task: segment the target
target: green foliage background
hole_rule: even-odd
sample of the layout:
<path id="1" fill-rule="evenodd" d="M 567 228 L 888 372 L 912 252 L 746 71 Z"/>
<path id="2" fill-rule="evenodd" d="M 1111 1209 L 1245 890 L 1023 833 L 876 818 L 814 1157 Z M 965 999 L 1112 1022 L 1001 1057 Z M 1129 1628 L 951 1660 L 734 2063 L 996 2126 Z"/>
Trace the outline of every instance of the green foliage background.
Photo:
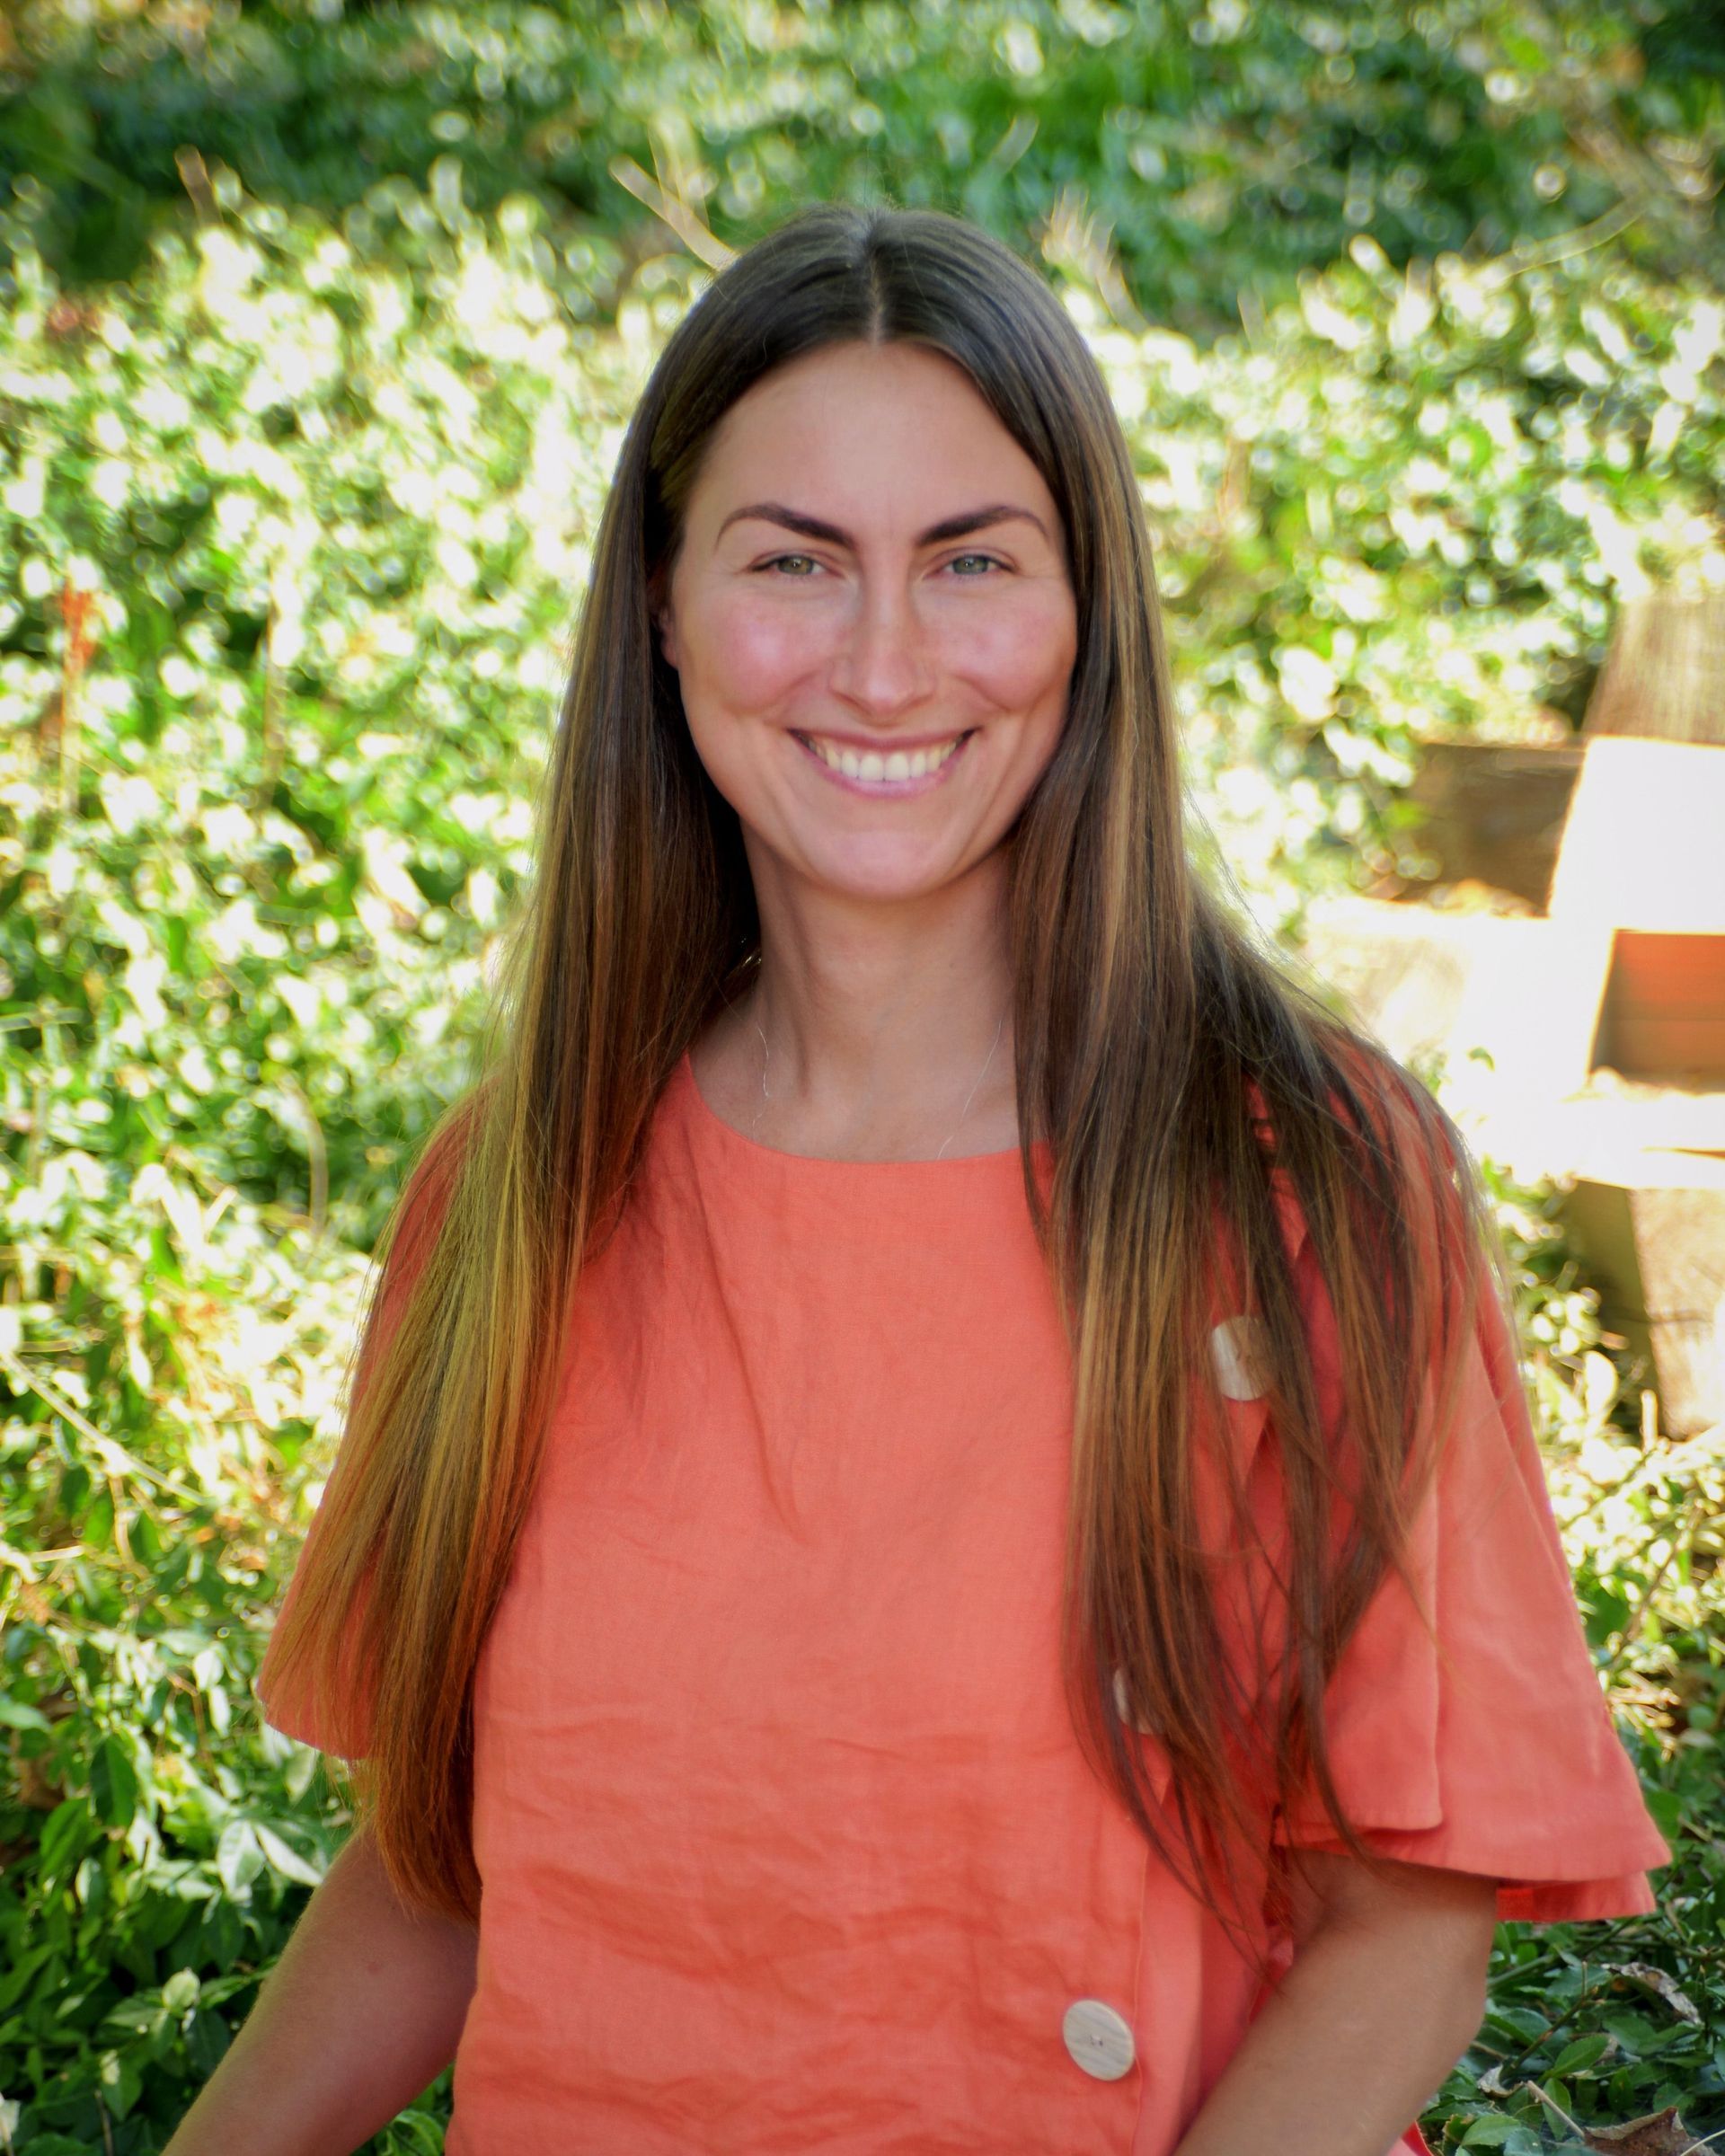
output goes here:
<path id="1" fill-rule="evenodd" d="M 689 7 L 25 7 L 0 36 L 0 2150 L 146 2156 L 213 2065 L 342 1833 L 347 1813 L 314 1755 L 261 1727 L 248 1686 L 332 1447 L 367 1250 L 420 1136 L 468 1073 L 498 937 L 528 864 L 529 805 L 620 430 L 660 340 L 719 260 L 808 195 L 885 196 L 964 209 L 1043 262 L 1098 351 L 1128 431 L 1152 517 L 1204 839 L 1268 921 L 1292 929 L 1313 891 L 1420 863 L 1402 791 L 1421 732 L 1523 734 L 1579 719 L 1619 604 L 1651 580 L 1725 581 L 1725 287 L 1712 208 L 1725 138 L 1721 37 L 1704 8 L 1349 4 L 1319 9 L 730 0 Z M 1696 2130 L 1725 2128 L 1725 1875 L 1718 1780 L 1721 1443 L 1643 1444 L 1635 1369 L 1611 1357 L 1545 1194 L 1499 1180 L 1553 1480 L 1596 1647 L 1676 1858 L 1656 1920 L 1502 1933 L 1488 2023 L 1428 2116 L 1434 2145 L 1575 2148 L 1574 2130 L 1680 2101 Z M 447 2090 L 439 2083 L 376 2146 L 435 2149 Z"/>

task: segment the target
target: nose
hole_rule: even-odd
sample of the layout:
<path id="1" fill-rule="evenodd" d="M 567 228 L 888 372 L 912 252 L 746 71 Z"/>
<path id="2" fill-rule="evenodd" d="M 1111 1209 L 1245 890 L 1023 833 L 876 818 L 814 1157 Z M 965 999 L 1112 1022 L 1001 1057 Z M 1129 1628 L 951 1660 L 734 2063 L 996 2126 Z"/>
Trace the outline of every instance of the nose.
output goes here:
<path id="1" fill-rule="evenodd" d="M 860 586 L 854 614 L 835 658 L 830 679 L 833 691 L 861 715 L 875 722 L 890 721 L 915 707 L 933 692 L 935 672 L 927 627 L 920 619 L 909 591 L 898 582 L 865 581 Z"/>

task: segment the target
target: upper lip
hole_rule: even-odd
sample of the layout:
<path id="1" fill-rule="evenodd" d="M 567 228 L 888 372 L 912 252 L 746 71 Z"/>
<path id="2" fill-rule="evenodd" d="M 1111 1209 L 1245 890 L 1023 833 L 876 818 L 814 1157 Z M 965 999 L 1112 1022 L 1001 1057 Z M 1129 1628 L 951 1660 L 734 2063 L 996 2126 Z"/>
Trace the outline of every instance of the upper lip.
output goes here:
<path id="1" fill-rule="evenodd" d="M 956 728 L 919 735 L 855 735 L 822 728 L 801 727 L 789 729 L 799 736 L 828 741 L 862 751 L 886 754 L 901 751 L 909 752 L 944 745 L 971 731 L 973 728 Z"/>

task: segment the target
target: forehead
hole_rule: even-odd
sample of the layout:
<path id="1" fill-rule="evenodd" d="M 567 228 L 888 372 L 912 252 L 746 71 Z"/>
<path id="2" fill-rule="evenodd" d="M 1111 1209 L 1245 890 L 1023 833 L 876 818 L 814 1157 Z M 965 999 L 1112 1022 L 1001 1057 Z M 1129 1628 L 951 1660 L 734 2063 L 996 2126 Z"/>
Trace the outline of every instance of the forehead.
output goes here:
<path id="1" fill-rule="evenodd" d="M 689 503 L 690 522 L 716 521 L 740 499 L 769 497 L 815 513 L 854 517 L 888 525 L 921 525 L 978 501 L 1010 499 L 1043 512 L 1053 506 L 1039 469 L 957 364 L 924 348 L 903 342 L 871 345 L 858 342 L 826 348 L 774 370 L 731 406 L 717 429 Z"/>

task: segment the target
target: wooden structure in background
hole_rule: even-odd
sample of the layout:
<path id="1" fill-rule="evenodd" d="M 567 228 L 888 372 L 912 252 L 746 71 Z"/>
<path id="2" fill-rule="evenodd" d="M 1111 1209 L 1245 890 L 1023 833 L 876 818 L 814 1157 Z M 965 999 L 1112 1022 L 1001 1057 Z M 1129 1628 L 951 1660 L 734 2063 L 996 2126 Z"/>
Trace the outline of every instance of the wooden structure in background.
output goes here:
<path id="1" fill-rule="evenodd" d="M 1612 644 L 1588 705 L 1583 727 L 1584 736 L 1615 735 L 1701 744 L 1725 745 L 1725 592 L 1686 595 L 1659 591 L 1625 605 L 1619 616 Z"/>
<path id="2" fill-rule="evenodd" d="M 1615 933 L 1591 1062 L 1627 1076 L 1659 1083 L 1725 1091 L 1725 934 L 1620 930 Z"/>
<path id="3" fill-rule="evenodd" d="M 1565 826 L 1551 890 L 1549 917 L 1570 941 L 1596 952 L 1598 971 L 1594 1000 L 1582 1026 L 1563 1028 L 1566 1041 L 1585 1040 L 1578 1062 L 1558 1072 L 1563 1091 L 1583 1084 L 1598 1067 L 1680 1086 L 1725 1089 L 1725 1063 L 1719 1060 L 1717 1034 L 1725 976 L 1725 747 L 1604 735 L 1589 741 Z"/>
<path id="4" fill-rule="evenodd" d="M 1417 846 L 1436 864 L 1440 883 L 1474 882 L 1517 896 L 1540 913 L 1545 910 L 1570 802 L 1585 751 L 1579 741 L 1550 746 L 1459 742 L 1427 743 L 1408 795 L 1426 817 L 1417 836 Z"/>
<path id="5" fill-rule="evenodd" d="M 1601 961 L 1586 1055 L 1575 1079 L 1575 1105 L 1585 1113 L 1590 1093 L 1607 1111 L 1615 1135 L 1589 1168 L 1583 1157 L 1564 1208 L 1571 1228 L 1606 1287 L 1609 1321 L 1650 1353 L 1668 1428 L 1682 1436 L 1725 1420 L 1725 747 L 1599 730 L 1589 738 L 1552 881 L 1551 922 L 1579 948 L 1597 948 Z"/>
<path id="6" fill-rule="evenodd" d="M 1654 1367 L 1665 1427 L 1676 1436 L 1692 1436 L 1725 1419 L 1725 1160 L 1707 1155 L 1668 1156 L 1670 1184 L 1654 1181 L 1660 1163 L 1631 1153 L 1623 1160 L 1620 1180 L 1603 1176 L 1579 1176 L 1565 1198 L 1565 1219 L 1599 1279 L 1608 1321 Z"/>
<path id="7" fill-rule="evenodd" d="M 1315 907 L 1306 950 L 1314 969 L 1394 1053 L 1420 1066 L 1442 1059 L 1446 1094 L 1479 1145 L 1528 1175 L 1554 1174 L 1570 1185 L 1565 1216 L 1601 1283 L 1605 1319 L 1650 1358 L 1666 1429 L 1681 1437 L 1725 1422 L 1725 592 L 1688 599 L 1660 594 L 1626 607 L 1579 741 L 1549 747 L 1432 744 L 1411 793 L 1429 812 L 1418 841 L 1446 882 L 1511 894 L 1504 910 L 1347 899 Z"/>

